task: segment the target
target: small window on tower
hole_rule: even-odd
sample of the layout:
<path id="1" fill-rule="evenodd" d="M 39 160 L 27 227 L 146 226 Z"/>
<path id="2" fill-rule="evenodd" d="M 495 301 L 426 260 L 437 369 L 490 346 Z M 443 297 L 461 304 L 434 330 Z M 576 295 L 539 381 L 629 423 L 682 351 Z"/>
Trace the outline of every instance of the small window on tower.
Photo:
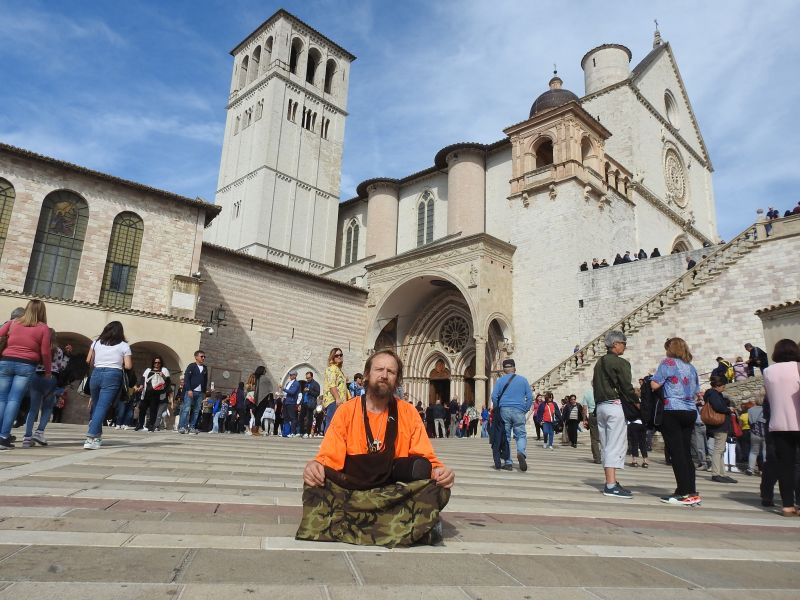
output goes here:
<path id="1" fill-rule="evenodd" d="M 233 135 L 237 135 L 239 131 L 240 123 L 240 118 L 241 117 L 237 116 L 235 122 Z"/>
<path id="2" fill-rule="evenodd" d="M 238 201 L 233 204 L 233 218 L 236 219 L 239 217 L 241 205 L 241 201 Z"/>
<path id="3" fill-rule="evenodd" d="M 263 105 L 264 101 L 262 100 L 256 104 L 255 120 L 257 120 L 261 119 L 263 111 Z"/>

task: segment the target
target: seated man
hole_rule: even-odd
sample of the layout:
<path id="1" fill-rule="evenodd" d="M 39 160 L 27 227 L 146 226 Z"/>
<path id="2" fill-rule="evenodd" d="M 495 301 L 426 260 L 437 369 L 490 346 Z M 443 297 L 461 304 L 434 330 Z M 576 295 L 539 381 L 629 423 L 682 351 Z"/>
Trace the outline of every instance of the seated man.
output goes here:
<path id="1" fill-rule="evenodd" d="M 443 465 L 436 456 L 414 405 L 394 398 L 393 392 L 402 382 L 402 362 L 392 350 L 380 350 L 368 358 L 364 371 L 366 395 L 349 400 L 338 408 L 322 442 L 317 456 L 306 465 L 304 472 L 303 515 L 296 537 L 303 540 L 334 541 L 365 545 L 406 546 L 416 543 L 436 543 L 441 540 L 440 512 L 447 504 L 454 481 L 454 472 Z"/>

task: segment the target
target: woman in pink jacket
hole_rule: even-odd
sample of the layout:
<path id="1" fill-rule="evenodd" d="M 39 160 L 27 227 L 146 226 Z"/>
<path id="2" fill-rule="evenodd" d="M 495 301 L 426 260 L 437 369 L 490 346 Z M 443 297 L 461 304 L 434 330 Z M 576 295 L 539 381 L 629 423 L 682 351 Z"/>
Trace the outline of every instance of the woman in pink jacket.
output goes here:
<path id="1" fill-rule="evenodd" d="M 39 364 L 43 364 L 45 377 L 51 378 L 51 335 L 47 323 L 45 304 L 39 300 L 29 300 L 22 317 L 8 321 L 0 327 L 0 337 L 6 336 L 7 341 L 0 357 L 0 451 L 11 449 L 14 445 L 11 440 L 11 429 L 18 413 L 20 403 Z"/>
<path id="2" fill-rule="evenodd" d="M 798 516 L 798 509 L 794 501 L 794 468 L 797 452 L 800 447 L 800 349 L 795 341 L 783 339 L 776 343 L 772 357 L 773 364 L 764 369 L 764 382 L 770 407 L 769 434 L 774 445 L 777 465 L 778 482 L 782 500 L 784 516 Z"/>

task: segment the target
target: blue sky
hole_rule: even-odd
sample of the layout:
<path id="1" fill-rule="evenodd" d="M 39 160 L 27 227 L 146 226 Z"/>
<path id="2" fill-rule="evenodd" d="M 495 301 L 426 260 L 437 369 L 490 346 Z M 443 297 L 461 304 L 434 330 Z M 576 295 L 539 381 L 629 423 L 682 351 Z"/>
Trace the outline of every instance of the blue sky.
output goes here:
<path id="1" fill-rule="evenodd" d="M 492 142 L 502 137 L 502 128 L 526 118 L 532 100 L 545 89 L 555 61 L 566 86 L 580 95 L 584 86 L 579 61 L 587 49 L 613 41 L 630 47 L 636 64 L 651 49 L 654 18 L 658 18 L 664 40 L 670 40 L 713 161 L 720 236 L 730 238 L 755 219 L 755 208 L 773 204 L 782 211 L 800 200 L 800 169 L 796 168 L 799 131 L 794 109 L 800 105 L 800 48 L 795 29 L 800 17 L 800 3 L 790 0 L 756 3 L 742 0 L 647 2 L 452 0 L 394 2 L 313 0 L 274 3 L 250 0 L 185 1 L 0 0 L 1 41 L 0 46 L 0 141 L 193 197 L 214 198 L 232 61 L 227 52 L 277 9 L 284 7 L 359 57 L 353 65 L 342 180 L 342 199 L 351 197 L 358 182 L 373 176 L 401 176 L 428 167 L 439 148 L 458 141 Z"/>

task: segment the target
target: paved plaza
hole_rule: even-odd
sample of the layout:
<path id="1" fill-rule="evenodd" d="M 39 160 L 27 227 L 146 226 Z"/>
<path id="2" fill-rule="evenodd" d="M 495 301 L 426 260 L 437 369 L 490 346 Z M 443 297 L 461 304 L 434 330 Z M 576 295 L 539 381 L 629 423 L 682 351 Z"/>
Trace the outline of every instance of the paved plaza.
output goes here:
<path id="1" fill-rule="evenodd" d="M 457 471 L 457 485 L 444 515 L 445 545 L 394 550 L 294 541 L 300 514 L 301 471 L 319 441 L 202 434 L 198 436 L 107 430 L 102 451 L 82 450 L 84 426 L 50 425 L 48 447 L 0 452 L 0 599 L 50 598 L 183 599 L 272 597 L 286 599 L 432 598 L 437 599 L 629 598 L 645 587 L 648 600 L 797 598 L 800 577 L 800 519 L 782 518 L 759 506 L 757 479 L 741 475 L 739 485 L 712 484 L 707 473 L 698 474 L 698 487 L 705 500 L 701 508 L 672 507 L 658 503 L 658 496 L 673 490 L 672 471 L 655 455 L 650 469 L 627 469 L 619 479 L 636 494 L 629 502 L 600 495 L 601 468 L 592 463 L 586 437 L 576 449 L 565 447 L 550 452 L 531 442 L 528 473 L 494 471 L 487 440 L 437 440 L 434 445 L 446 463 Z"/>

